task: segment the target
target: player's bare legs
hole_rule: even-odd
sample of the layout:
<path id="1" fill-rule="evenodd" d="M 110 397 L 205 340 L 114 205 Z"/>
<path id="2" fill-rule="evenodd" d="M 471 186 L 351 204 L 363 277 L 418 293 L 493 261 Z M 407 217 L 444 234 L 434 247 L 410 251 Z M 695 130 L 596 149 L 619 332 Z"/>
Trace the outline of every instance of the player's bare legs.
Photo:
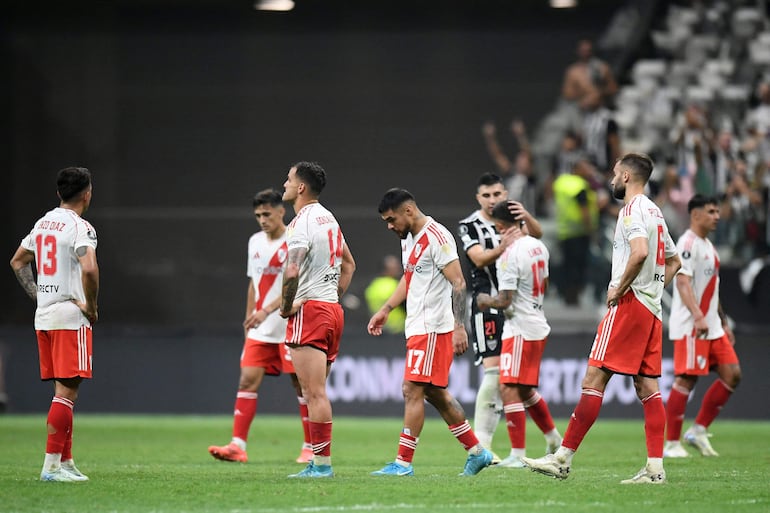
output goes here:
<path id="1" fill-rule="evenodd" d="M 331 471 L 332 410 L 326 391 L 326 380 L 331 367 L 325 353 L 311 346 L 304 345 L 302 346 L 291 346 L 291 355 L 297 377 L 301 386 L 303 395 L 307 402 L 310 433 L 314 455 L 311 465 L 317 468 L 321 468 L 329 477 L 333 475 Z M 294 475 L 299 478 L 304 476 Z"/>
<path id="2" fill-rule="evenodd" d="M 300 383 L 295 373 L 290 373 L 289 376 L 298 401 L 304 437 L 302 449 L 300 454 L 296 460 L 297 463 L 307 463 L 312 461 L 313 455 L 310 435 L 307 402 L 304 397 Z"/>

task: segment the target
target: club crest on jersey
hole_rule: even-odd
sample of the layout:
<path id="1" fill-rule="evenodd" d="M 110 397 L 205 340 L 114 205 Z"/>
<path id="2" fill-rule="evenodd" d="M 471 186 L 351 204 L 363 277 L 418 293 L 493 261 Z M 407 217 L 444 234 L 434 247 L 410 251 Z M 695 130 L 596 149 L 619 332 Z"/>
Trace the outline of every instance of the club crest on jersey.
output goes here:
<path id="1" fill-rule="evenodd" d="M 706 358 L 703 356 L 697 356 L 696 361 L 697 359 L 697 364 L 699 369 L 705 369 L 707 364 Z"/>
<path id="2" fill-rule="evenodd" d="M 277 253 L 278 260 L 281 264 L 282 263 L 286 260 L 287 255 L 287 251 L 283 248 L 280 248 Z"/>
<path id="3" fill-rule="evenodd" d="M 421 255 L 423 247 L 422 248 L 422 244 L 418 243 L 416 243 L 414 247 L 413 254 L 416 258 L 419 258 L 420 254 Z"/>

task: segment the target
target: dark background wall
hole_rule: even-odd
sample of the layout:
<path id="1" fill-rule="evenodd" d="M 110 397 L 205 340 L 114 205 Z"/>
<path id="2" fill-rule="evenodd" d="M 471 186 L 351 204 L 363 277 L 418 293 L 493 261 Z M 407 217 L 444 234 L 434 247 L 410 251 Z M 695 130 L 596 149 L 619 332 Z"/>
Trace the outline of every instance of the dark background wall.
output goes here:
<path id="1" fill-rule="evenodd" d="M 3 65 L 0 164 L 7 189 L 1 213 L 0 253 L 9 258 L 36 218 L 56 204 L 54 172 L 67 165 L 85 165 L 94 172 L 94 202 L 86 217 L 97 227 L 102 284 L 100 310 L 102 323 L 188 325 L 240 322 L 245 286 L 245 244 L 256 227 L 249 204 L 253 193 L 268 186 L 281 187 L 289 165 L 298 160 L 317 160 L 327 168 L 330 182 L 321 199 L 338 215 L 359 267 L 351 291 L 360 291 L 377 272 L 384 252 L 398 252 L 397 239 L 384 228 L 375 208 L 384 190 L 397 185 L 412 190 L 425 211 L 451 226 L 475 207 L 474 190 L 477 175 L 493 169 L 483 145 L 479 126 L 487 119 L 497 120 L 503 144 L 514 149 L 507 127 L 513 116 L 521 117 L 532 130 L 556 100 L 564 69 L 572 59 L 577 38 L 597 36 L 610 20 L 614 2 L 582 1 L 578 10 L 555 11 L 543 0 L 459 2 L 301 1 L 290 14 L 256 12 L 249 1 L 149 1 L 17 3 L 6 6 L 0 24 L 0 58 Z M 33 311 L 9 271 L 0 273 L 0 324 L 29 323 Z"/>

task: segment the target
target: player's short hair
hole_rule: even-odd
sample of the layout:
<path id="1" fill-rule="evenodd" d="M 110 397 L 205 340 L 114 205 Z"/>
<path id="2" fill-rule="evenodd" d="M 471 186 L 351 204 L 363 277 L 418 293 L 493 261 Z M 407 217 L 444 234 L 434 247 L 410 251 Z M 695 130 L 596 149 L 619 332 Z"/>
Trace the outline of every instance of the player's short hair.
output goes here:
<path id="1" fill-rule="evenodd" d="M 87 168 L 81 167 L 68 167 L 58 171 L 57 178 L 57 191 L 59 196 L 62 201 L 66 202 L 74 198 L 79 194 L 86 190 L 91 184 L 91 173 Z"/>
<path id="2" fill-rule="evenodd" d="M 511 225 L 517 223 L 516 215 L 510 212 L 509 205 L 507 201 L 503 201 L 497 203 L 493 209 L 491 214 L 494 219 L 498 220 Z"/>
<path id="3" fill-rule="evenodd" d="M 688 213 L 691 213 L 694 209 L 701 208 L 707 205 L 718 205 L 717 197 L 700 194 L 696 194 L 689 200 L 688 205 Z"/>
<path id="4" fill-rule="evenodd" d="M 272 189 L 266 189 L 259 192 L 254 196 L 253 201 L 253 209 L 264 205 L 268 205 L 272 207 L 277 207 L 282 205 L 282 196 L 277 190 L 270 188 Z"/>
<path id="5" fill-rule="evenodd" d="M 296 174 L 299 179 L 308 186 L 312 193 L 316 196 L 320 195 L 326 184 L 326 174 L 321 165 L 315 162 L 299 161 L 292 166 L 296 169 Z"/>
<path id="6" fill-rule="evenodd" d="M 652 173 L 654 165 L 652 159 L 647 155 L 640 153 L 628 153 L 618 160 L 619 163 L 631 170 L 632 174 L 643 180 L 643 183 L 647 183 Z"/>
<path id="7" fill-rule="evenodd" d="M 391 210 L 395 210 L 408 201 L 415 202 L 415 198 L 410 192 L 405 189 L 397 188 L 392 188 L 387 191 L 382 198 L 378 207 L 378 212 L 381 214 Z"/>
<path id="8" fill-rule="evenodd" d="M 497 184 L 503 184 L 503 180 L 500 176 L 490 172 L 482 174 L 477 183 L 477 188 L 483 186 L 491 186 Z"/>

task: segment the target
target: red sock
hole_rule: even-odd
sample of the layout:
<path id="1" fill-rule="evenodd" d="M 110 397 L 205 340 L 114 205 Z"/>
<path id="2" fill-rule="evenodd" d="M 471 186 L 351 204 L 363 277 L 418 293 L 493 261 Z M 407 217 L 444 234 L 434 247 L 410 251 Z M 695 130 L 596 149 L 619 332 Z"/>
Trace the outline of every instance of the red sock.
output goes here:
<path id="1" fill-rule="evenodd" d="M 402 432 L 400 435 L 397 460 L 398 459 L 404 462 L 412 463 L 414 454 L 418 440 L 417 438 Z"/>
<path id="2" fill-rule="evenodd" d="M 332 426 L 332 422 L 315 422 L 309 421 L 309 427 L 314 456 L 320 456 L 331 457 Z"/>
<path id="3" fill-rule="evenodd" d="M 70 400 L 60 396 L 54 396 L 49 410 L 47 419 L 48 433 L 46 448 L 46 453 L 53 454 L 62 454 L 67 437 L 72 428 L 74 403 Z"/>
<path id="4" fill-rule="evenodd" d="M 717 379 L 709 388 L 703 398 L 700 410 L 696 416 L 695 423 L 708 428 L 713 421 L 717 416 L 732 394 L 733 390 L 724 383 L 721 379 Z"/>
<path id="5" fill-rule="evenodd" d="M 253 392 L 238 391 L 236 399 L 234 412 L 233 433 L 233 438 L 239 438 L 245 441 L 247 440 L 250 427 L 257 410 L 257 398 L 258 394 Z"/>
<path id="6" fill-rule="evenodd" d="M 72 459 L 72 436 L 73 428 L 71 427 L 68 433 L 62 451 L 61 461 L 65 461 Z"/>
<path id="7" fill-rule="evenodd" d="M 504 405 L 503 409 L 506 421 L 509 437 L 511 444 L 511 448 L 516 449 L 524 449 L 526 446 L 525 442 L 526 438 L 526 415 L 523 403 L 509 403 Z"/>
<path id="8" fill-rule="evenodd" d="M 664 435 L 666 420 L 666 413 L 660 392 L 655 392 L 642 400 L 644 411 L 645 437 L 646 437 L 647 453 L 649 458 L 663 458 Z"/>
<path id="9" fill-rule="evenodd" d="M 668 400 L 665 406 L 666 414 L 666 441 L 676 441 L 680 440 L 685 411 L 690 392 L 685 388 L 674 385 L 671 390 Z"/>
<path id="10" fill-rule="evenodd" d="M 463 423 L 449 426 L 449 428 L 452 433 L 463 446 L 466 451 L 479 444 L 479 442 L 475 434 L 471 428 L 469 423 L 466 419 Z"/>
<path id="11" fill-rule="evenodd" d="M 304 437 L 304 443 L 309 444 L 311 443 L 310 429 L 309 424 L 309 415 L 308 410 L 307 403 L 303 396 L 297 396 L 302 425 Z"/>
<path id="12" fill-rule="evenodd" d="M 571 416 L 562 444 L 566 448 L 576 451 L 590 428 L 598 417 L 601 408 L 603 397 L 603 392 L 595 389 L 585 388 L 577 405 Z"/>
<path id="13" fill-rule="evenodd" d="M 555 429 L 555 425 L 551 415 L 550 411 L 546 402 L 536 390 L 531 397 L 523 403 L 525 409 L 542 433 L 547 433 Z"/>

